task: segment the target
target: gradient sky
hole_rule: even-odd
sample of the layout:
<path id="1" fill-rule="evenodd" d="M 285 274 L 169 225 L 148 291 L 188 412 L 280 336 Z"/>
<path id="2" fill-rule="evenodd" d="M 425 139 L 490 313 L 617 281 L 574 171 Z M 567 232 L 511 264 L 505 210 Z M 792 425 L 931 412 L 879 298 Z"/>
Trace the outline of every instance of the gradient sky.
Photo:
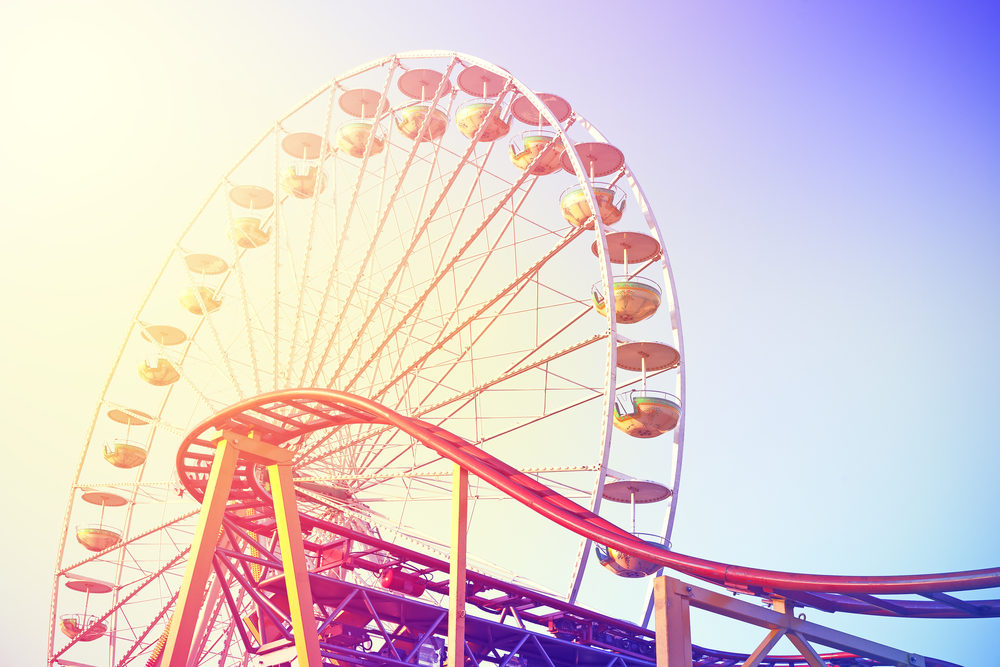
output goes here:
<path id="1" fill-rule="evenodd" d="M 995 431 L 1000 379 L 1000 121 L 1000 8 L 991 2 L 798 2 L 770 0 L 758 2 L 473 4 L 194 2 L 7 3 L 0 11 L 3 229 L 0 268 L 5 294 L 0 363 L 6 443 L 0 490 L 6 509 L 5 604 L 0 610 L 0 654 L 8 664 L 40 664 L 44 658 L 51 576 L 65 503 L 91 412 L 128 323 L 167 251 L 220 175 L 283 113 L 334 75 L 386 54 L 420 48 L 464 51 L 504 66 L 532 88 L 563 95 L 625 152 L 663 227 L 679 291 L 688 373 L 686 457 L 673 544 L 678 551 L 744 565 L 827 573 L 894 574 L 997 566 L 1000 456 Z M 884 643 L 972 666 L 995 664 L 1000 621 L 909 621 L 837 617 L 826 622 Z M 723 649 L 748 650 L 760 634 L 695 616 L 694 641 Z"/>

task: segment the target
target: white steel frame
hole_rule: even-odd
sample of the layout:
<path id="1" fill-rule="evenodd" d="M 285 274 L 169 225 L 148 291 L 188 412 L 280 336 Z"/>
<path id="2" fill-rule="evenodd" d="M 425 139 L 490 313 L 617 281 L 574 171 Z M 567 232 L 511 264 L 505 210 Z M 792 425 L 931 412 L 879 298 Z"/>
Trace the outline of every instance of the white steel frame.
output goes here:
<path id="1" fill-rule="evenodd" d="M 236 163 L 223 177 L 182 232 L 176 245 L 172 248 L 133 317 L 104 385 L 90 422 L 76 470 L 64 518 L 52 591 L 48 655 L 50 663 L 68 647 L 56 650 L 55 641 L 57 636 L 59 588 L 65 575 L 88 563 L 111 554 L 116 554 L 115 584 L 122 581 L 125 570 L 133 567 L 132 561 L 138 562 L 140 556 L 130 554 L 128 546 L 153 531 L 131 534 L 135 506 L 151 497 L 166 497 L 169 492 L 162 482 L 147 480 L 145 466 L 138 467 L 132 482 L 108 484 L 112 487 L 129 490 L 129 501 L 123 527 L 124 545 L 70 564 L 65 563 L 66 548 L 78 489 L 91 486 L 80 479 L 86 462 L 99 452 L 101 443 L 95 441 L 95 431 L 102 412 L 123 403 L 121 397 L 110 393 L 113 383 L 119 375 L 131 372 L 123 363 L 126 359 L 126 352 L 137 333 L 145 324 L 146 310 L 171 266 L 182 260 L 187 252 L 198 252 L 199 248 L 185 247 L 189 233 L 211 205 L 231 187 L 240 184 L 236 179 L 237 172 L 270 138 L 274 138 L 275 148 L 274 183 L 268 185 L 274 189 L 276 204 L 262 223 L 272 228 L 271 247 L 275 290 L 279 281 L 279 272 L 290 266 L 295 275 L 302 277 L 296 293 L 290 299 L 296 303 L 297 311 L 310 307 L 320 314 L 312 331 L 305 331 L 297 318 L 289 330 L 280 313 L 280 301 L 275 297 L 273 313 L 253 312 L 247 293 L 248 269 L 245 265 L 247 250 L 236 250 L 230 269 L 218 281 L 218 290 L 226 289 L 230 279 L 234 279 L 240 296 L 245 332 L 244 339 L 225 339 L 217 324 L 218 316 L 207 311 L 201 303 L 205 316 L 189 320 L 189 338 L 172 357 L 180 362 L 182 381 L 165 389 L 153 416 L 145 442 L 151 453 L 154 443 L 163 448 L 158 433 L 179 434 L 185 429 L 167 418 L 166 409 L 177 387 L 183 387 L 191 393 L 204 410 L 213 411 L 223 406 L 209 391 L 201 389 L 183 371 L 183 362 L 196 355 L 215 367 L 218 376 L 230 384 L 237 397 L 242 398 L 252 392 L 258 392 L 305 379 L 314 365 L 313 384 L 320 380 L 323 362 L 310 361 L 314 353 L 313 347 L 322 333 L 321 322 L 324 309 L 328 307 L 328 297 L 333 287 L 344 283 L 344 278 L 338 275 L 337 261 L 331 266 L 326 283 L 326 292 L 321 295 L 312 294 L 307 288 L 304 277 L 310 270 L 312 262 L 308 252 L 301 259 L 301 266 L 294 265 L 298 258 L 285 255 L 284 243 L 286 222 L 283 218 L 288 195 L 282 195 L 278 186 L 278 146 L 284 123 L 324 94 L 328 96 L 323 125 L 328 137 L 336 96 L 342 83 L 368 71 L 388 67 L 382 96 L 385 100 L 396 71 L 406 63 L 428 59 L 447 60 L 446 75 L 461 65 L 477 65 L 508 80 L 503 95 L 513 98 L 516 94 L 525 95 L 547 120 L 566 146 L 568 158 L 578 174 L 584 174 L 585 170 L 568 131 L 574 122 L 597 141 L 606 141 L 605 137 L 591 124 L 576 112 L 562 125 L 535 93 L 505 70 L 475 57 L 460 53 L 440 51 L 415 51 L 395 55 L 369 63 L 336 78 L 310 95 L 288 114 L 277 121 Z M 478 378 L 472 387 L 461 387 L 448 398 L 427 406 L 406 406 L 417 417 L 447 406 L 456 406 L 450 414 L 455 414 L 467 406 L 475 406 L 481 392 L 499 385 L 534 369 L 545 368 L 554 360 L 600 341 L 605 340 L 603 390 L 587 398 L 558 410 L 552 414 L 601 397 L 601 425 L 596 462 L 593 466 L 575 466 L 569 461 L 563 470 L 596 469 L 595 483 L 587 498 L 588 508 L 596 512 L 600 510 L 603 485 L 607 471 L 612 442 L 614 399 L 618 388 L 617 367 L 617 345 L 621 339 L 612 307 L 607 320 L 607 330 L 602 334 L 537 358 L 530 358 L 558 335 L 559 330 L 540 343 L 536 349 L 518 357 L 517 361 L 504 372 L 490 378 Z M 664 251 L 658 262 L 663 273 L 666 314 L 671 324 L 669 342 L 681 352 L 681 367 L 677 373 L 675 393 L 680 397 L 683 405 L 686 400 L 683 343 L 675 284 L 665 249 L 666 244 L 651 207 L 637 180 L 626 164 L 622 173 L 641 212 L 649 231 L 659 242 Z M 460 341 L 466 335 L 462 332 L 491 306 L 500 304 L 491 321 L 496 321 L 523 291 L 533 285 L 533 279 L 548 257 L 557 256 L 562 249 L 584 231 L 578 229 L 567 232 L 542 259 L 519 273 L 515 280 L 505 286 L 472 317 L 451 317 L 458 320 L 445 338 L 440 338 L 427 353 L 440 349 L 455 337 Z M 385 192 L 385 181 L 379 183 L 378 208 L 381 213 L 370 246 L 372 251 L 378 246 L 390 224 L 399 213 L 393 206 L 403 182 L 402 176 L 413 164 L 426 162 L 428 157 L 418 155 L 418 144 L 414 143 L 402 167 L 398 167 L 396 187 L 392 192 Z M 481 232 L 494 217 L 507 221 L 503 229 L 511 228 L 520 219 L 520 208 L 529 195 L 537 177 L 532 178 L 525 172 L 514 184 L 505 198 L 495 205 L 481 226 Z M 593 190 L 587 178 L 578 175 L 578 182 L 585 190 L 588 203 L 596 218 L 594 229 L 602 287 L 607 301 L 614 302 L 611 292 L 612 272 L 605 232 Z M 664 543 L 669 544 L 675 513 L 683 454 L 684 414 L 682 410 L 680 423 L 673 433 L 672 465 L 670 479 L 674 493 L 666 510 L 661 536 Z M 358 195 L 372 186 L 361 186 L 372 173 L 368 166 L 369 158 L 365 157 L 360 165 L 343 233 L 350 231 L 352 216 L 358 217 L 357 225 L 366 226 L 370 221 L 364 219 L 363 211 L 355 214 Z M 570 585 L 566 597 L 573 602 L 579 593 L 589 558 L 590 543 L 582 541 L 575 562 L 570 565 Z M 447 195 L 459 169 L 475 162 L 469 159 L 477 147 L 477 142 L 472 141 L 434 203 L 426 214 L 422 229 L 431 221 L 439 207 L 447 207 Z M 396 330 L 386 337 L 374 356 L 380 362 L 387 354 L 391 359 L 392 339 L 401 328 L 408 328 L 406 336 L 412 336 L 416 326 L 422 320 L 421 305 L 399 321 Z M 449 175 L 441 172 L 438 156 L 440 151 L 446 151 L 439 140 L 429 163 L 438 167 L 437 173 L 430 168 L 423 189 L 423 196 L 417 210 L 423 210 L 426 198 L 433 186 Z M 250 373 L 243 369 L 243 375 L 252 378 L 252 387 L 238 379 L 240 372 L 230 354 L 235 345 L 245 347 L 250 353 Z M 402 264 L 386 283 L 385 288 L 376 298 L 376 305 L 397 308 L 390 298 L 391 287 L 407 269 Z M 398 358 L 387 365 L 392 378 L 373 398 L 382 398 L 393 384 L 403 379 L 412 368 L 400 369 Z M 119 596 L 120 587 L 115 587 L 108 615 L 112 617 L 111 634 L 119 632 L 117 625 L 119 614 L 112 613 L 127 601 Z M 314 197 L 308 215 L 310 241 L 306 247 L 311 248 L 317 225 L 318 197 Z M 351 445 L 350 441 L 331 448 L 332 443 L 321 441 L 311 444 L 318 454 L 331 455 Z M 364 331 L 383 309 L 374 308 L 351 344 L 352 349 L 358 345 Z M 168 603 L 126 653 L 130 654 L 167 611 Z M 482 175 L 488 172 L 487 157 L 482 157 L 473 185 L 482 189 Z M 439 276 L 444 279 L 465 250 L 460 248 L 449 264 L 440 265 Z M 114 666 L 129 656 L 116 655 L 115 641 L 110 641 L 109 664 Z M 270 324 L 270 342 L 261 347 L 263 339 L 254 333 Z M 367 368 L 356 369 L 344 389 L 351 389 Z M 327 163 L 337 170 L 339 156 L 320 158 L 319 170 Z M 381 156 L 383 174 L 390 168 L 390 152 L 388 146 Z M 346 362 L 346 356 L 329 380 L 329 385 L 337 382 Z M 325 360 L 335 340 L 336 326 L 333 334 L 329 334 L 329 343 L 319 359 Z M 353 284 L 358 285 L 370 258 L 370 254 L 362 263 Z M 296 372 L 296 361 L 302 347 L 308 349 L 300 370 Z M 413 234 L 410 246 L 411 250 L 421 243 L 422 230 Z M 283 371 L 279 353 L 286 345 L 288 364 Z M 487 261 L 503 237 L 502 229 L 487 254 Z M 203 325 L 207 325 L 210 340 L 207 344 L 199 335 Z M 471 188 L 462 205 L 462 210 L 469 206 L 475 193 Z M 432 105 L 444 97 L 440 87 L 430 100 Z M 387 122 L 388 133 L 384 138 L 387 143 L 392 139 L 393 125 Z M 582 313 L 568 323 L 567 328 L 590 311 L 587 305 Z M 374 430 L 364 436 L 379 442 L 380 434 Z M 443 491 L 445 487 L 433 483 L 433 474 L 425 479 L 430 485 Z M 645 614 L 648 621 L 652 608 L 651 591 Z M 383 469 L 372 469 L 373 479 L 386 474 Z M 163 518 L 164 526 L 173 525 L 176 519 Z M 474 339 L 470 336 L 468 353 L 472 354 Z M 453 238 L 448 244 L 449 249 L 461 240 Z M 432 284 L 421 299 L 429 297 L 433 288 Z M 334 199 L 334 210 L 345 203 Z M 452 92 L 449 103 L 454 104 L 456 97 Z M 493 143 L 482 147 L 492 152 Z M 301 335 L 309 335 L 307 345 Z M 480 191 L 480 202 L 485 202 L 484 195 Z M 161 526 L 152 530 L 167 530 Z M 471 240 L 466 242 L 465 248 L 469 247 Z M 261 248 L 258 253 L 269 252 Z M 526 189 L 521 193 L 522 183 Z"/>

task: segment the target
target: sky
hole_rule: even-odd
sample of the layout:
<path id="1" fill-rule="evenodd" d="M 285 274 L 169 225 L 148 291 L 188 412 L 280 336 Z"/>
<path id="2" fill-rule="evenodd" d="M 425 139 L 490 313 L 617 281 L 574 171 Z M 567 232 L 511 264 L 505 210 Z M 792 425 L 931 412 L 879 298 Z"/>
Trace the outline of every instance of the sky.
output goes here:
<path id="1" fill-rule="evenodd" d="M 563 95 L 622 150 L 647 193 L 668 243 L 683 319 L 688 380 L 686 454 L 673 543 L 677 551 L 743 565 L 822 573 L 897 574 L 997 566 L 1000 455 L 994 433 L 1000 364 L 995 341 L 1000 333 L 1000 126 L 999 9 L 986 2 L 773 2 L 504 3 L 491 7 L 311 2 L 7 3 L 0 12 L 2 154 L 0 189 L 5 203 L 0 268 L 6 311 L 0 348 L 6 459 L 0 478 L 10 542 L 0 558 L 8 574 L 8 603 L 0 611 L 0 653 L 25 665 L 43 662 L 51 578 L 65 503 L 92 410 L 128 323 L 168 249 L 221 174 L 280 116 L 333 76 L 378 57 L 415 48 L 468 52 L 506 68 L 530 87 Z M 836 616 L 826 622 L 874 640 L 970 666 L 994 664 L 998 621 L 877 620 Z M 723 649 L 748 650 L 755 635 L 694 617 L 694 641 Z"/>

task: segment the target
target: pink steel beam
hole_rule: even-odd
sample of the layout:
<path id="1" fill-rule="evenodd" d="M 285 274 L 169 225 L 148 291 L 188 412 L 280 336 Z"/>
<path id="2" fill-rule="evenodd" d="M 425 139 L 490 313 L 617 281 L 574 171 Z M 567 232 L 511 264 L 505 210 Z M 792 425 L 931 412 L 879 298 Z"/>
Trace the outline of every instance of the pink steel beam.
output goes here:
<path id="1" fill-rule="evenodd" d="M 201 424 L 186 437 L 178 454 L 178 469 L 185 487 L 198 498 L 200 481 L 182 464 L 190 448 L 208 444 L 201 434 L 240 421 L 244 412 L 256 412 L 260 407 L 291 402 L 315 402 L 331 410 L 325 420 L 312 413 L 295 428 L 275 427 L 268 440 L 277 446 L 310 432 L 350 422 L 390 425 L 415 438 L 441 456 L 449 459 L 550 520 L 586 538 L 660 564 L 671 569 L 727 588 L 754 591 L 804 591 L 818 593 L 867 594 L 924 594 L 1000 587 L 1000 567 L 944 573 L 882 576 L 825 575 L 787 572 L 739 566 L 668 551 L 649 545 L 484 451 L 438 427 L 407 417 L 368 399 L 328 389 L 292 389 L 268 393 L 233 405 Z M 286 434 L 282 440 L 279 430 Z"/>

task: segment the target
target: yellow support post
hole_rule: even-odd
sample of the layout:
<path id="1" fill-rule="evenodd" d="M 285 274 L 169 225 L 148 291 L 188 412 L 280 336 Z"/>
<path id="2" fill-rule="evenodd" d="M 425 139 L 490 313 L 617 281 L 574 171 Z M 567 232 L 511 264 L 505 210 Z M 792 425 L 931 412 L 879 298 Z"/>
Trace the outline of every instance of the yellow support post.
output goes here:
<path id="1" fill-rule="evenodd" d="M 468 523 L 467 516 L 468 494 L 468 471 L 457 464 L 453 464 L 451 553 L 449 577 L 448 654 L 447 667 L 464 667 L 465 658 L 466 548 Z"/>
<path id="2" fill-rule="evenodd" d="M 186 667 L 208 579 L 212 571 L 212 561 L 239 456 L 239 450 L 225 439 L 219 439 L 217 446 L 183 581 L 169 628 L 162 664 L 168 667 Z"/>
<path id="3" fill-rule="evenodd" d="M 303 544 L 301 528 L 293 486 L 291 465 L 286 464 L 272 464 L 267 467 L 273 499 L 287 595 L 289 604 L 299 667 L 320 667 L 322 663 Z"/>
<path id="4" fill-rule="evenodd" d="M 692 660 L 689 598 L 684 582 L 665 576 L 659 576 L 654 581 L 654 596 L 656 663 L 657 667 L 692 667 Z"/>

